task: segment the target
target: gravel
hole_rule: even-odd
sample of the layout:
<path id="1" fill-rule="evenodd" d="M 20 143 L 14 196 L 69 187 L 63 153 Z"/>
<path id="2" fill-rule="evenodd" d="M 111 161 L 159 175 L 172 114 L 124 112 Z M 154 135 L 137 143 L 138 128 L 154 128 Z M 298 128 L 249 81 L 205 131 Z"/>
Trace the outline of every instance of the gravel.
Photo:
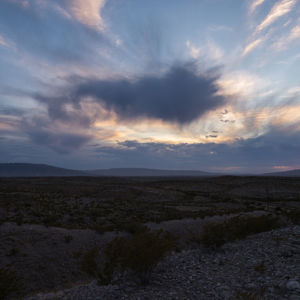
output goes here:
<path id="1" fill-rule="evenodd" d="M 250 236 L 244 240 L 228 243 L 217 249 L 206 249 L 201 246 L 197 249 L 185 250 L 179 253 L 172 253 L 159 263 L 153 271 L 150 283 L 144 286 L 139 284 L 132 274 L 128 273 L 113 280 L 112 284 L 104 286 L 98 285 L 96 281 L 74 287 L 70 289 L 46 294 L 39 294 L 25 299 L 28 300 L 55 300 L 61 299 L 70 300 L 137 299 L 240 299 L 285 299 L 300 300 L 300 226 L 291 226 L 279 229 Z"/>

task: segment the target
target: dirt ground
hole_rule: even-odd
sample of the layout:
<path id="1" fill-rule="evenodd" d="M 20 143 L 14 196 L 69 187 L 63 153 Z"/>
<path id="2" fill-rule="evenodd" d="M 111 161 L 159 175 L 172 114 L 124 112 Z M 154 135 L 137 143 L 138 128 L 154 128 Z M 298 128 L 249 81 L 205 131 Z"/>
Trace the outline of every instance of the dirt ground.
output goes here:
<path id="1" fill-rule="evenodd" d="M 41 291 L 53 291 L 92 281 L 93 277 L 82 269 L 83 258 L 94 249 L 104 249 L 107 242 L 118 236 L 129 236 L 135 233 L 141 226 L 146 225 L 153 230 L 164 229 L 177 236 L 181 247 L 188 247 L 192 237 L 199 233 L 206 222 L 220 222 L 233 216 L 279 215 L 289 222 L 299 221 L 300 199 L 300 178 L 250 177 L 236 177 L 229 176 L 213 178 L 98 178 L 84 177 L 62 178 L 20 178 L 0 179 L 0 271 L 6 269 L 14 271 L 24 294 L 29 295 Z"/>

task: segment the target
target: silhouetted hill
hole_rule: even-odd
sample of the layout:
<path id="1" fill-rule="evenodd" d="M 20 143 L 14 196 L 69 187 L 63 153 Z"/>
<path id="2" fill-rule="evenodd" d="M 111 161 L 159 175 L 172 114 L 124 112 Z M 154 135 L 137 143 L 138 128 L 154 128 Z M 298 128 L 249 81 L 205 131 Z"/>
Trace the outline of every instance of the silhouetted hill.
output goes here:
<path id="1" fill-rule="evenodd" d="M 217 176 L 218 174 L 200 171 L 186 170 L 163 170 L 157 169 L 135 168 L 115 168 L 109 169 L 87 170 L 83 171 L 66 169 L 43 164 L 15 163 L 5 163 L 0 165 L 0 177 L 32 177 L 65 176 L 101 176 L 124 177 L 128 176 L 133 177 L 140 177 L 144 176 L 151 177 L 149 176 L 158 177 L 169 177 L 173 176 L 182 177 L 192 176 L 196 177 L 205 176 Z"/>
<path id="2" fill-rule="evenodd" d="M 136 168 L 113 168 L 111 169 L 88 170 L 84 172 L 86 172 L 92 175 L 97 176 L 133 176 L 131 177 L 140 176 L 151 176 L 158 177 L 179 176 L 177 177 L 193 176 L 197 177 L 198 176 L 215 176 L 219 174 L 217 174 L 206 172 L 201 171 L 185 170 L 164 170 L 158 169 Z"/>
<path id="3" fill-rule="evenodd" d="M 299 177 L 300 175 L 300 169 L 294 169 L 296 170 L 284 171 L 280 172 L 268 173 L 262 174 L 265 176 L 278 176 L 295 177 Z"/>
<path id="4" fill-rule="evenodd" d="M 64 176 L 88 176 L 82 171 L 72 170 L 61 168 L 51 166 L 42 164 L 17 163 L 4 163 L 0 165 L 0 177 L 31 177 Z"/>

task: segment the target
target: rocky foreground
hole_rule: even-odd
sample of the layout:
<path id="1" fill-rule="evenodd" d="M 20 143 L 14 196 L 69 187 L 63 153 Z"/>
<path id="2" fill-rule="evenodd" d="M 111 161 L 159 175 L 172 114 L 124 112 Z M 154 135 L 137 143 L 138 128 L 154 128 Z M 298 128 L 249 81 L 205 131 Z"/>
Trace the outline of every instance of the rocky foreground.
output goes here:
<path id="1" fill-rule="evenodd" d="M 95 281 L 85 285 L 80 285 L 69 289 L 46 294 L 38 294 L 25 300 L 58 299 L 74 300 L 119 299 L 223 299 L 289 299 L 293 300 L 300 299 L 300 226 L 290 226 L 288 227 L 254 235 L 242 240 L 226 244 L 218 249 L 210 250 L 203 248 L 183 251 L 179 253 L 173 253 L 160 262 L 152 273 L 150 283 L 144 286 L 137 283 L 136 279 L 131 274 L 126 274 L 120 278 L 115 278 L 112 284 L 104 286 L 97 285 Z"/>

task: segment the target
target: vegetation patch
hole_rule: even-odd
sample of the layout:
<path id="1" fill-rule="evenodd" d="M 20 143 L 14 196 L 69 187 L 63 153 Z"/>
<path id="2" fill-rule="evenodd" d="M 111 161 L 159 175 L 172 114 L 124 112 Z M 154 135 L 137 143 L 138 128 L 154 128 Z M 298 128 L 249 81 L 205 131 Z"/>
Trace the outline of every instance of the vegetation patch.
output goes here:
<path id="1" fill-rule="evenodd" d="M 260 216 L 253 216 L 249 217 L 237 216 L 229 219 L 221 223 L 209 223 L 205 225 L 203 230 L 202 241 L 206 247 L 218 247 L 222 245 L 227 242 L 245 238 L 249 235 L 262 232 L 268 231 L 279 227 L 280 223 L 278 218 L 273 216 L 262 215 Z"/>
<path id="2" fill-rule="evenodd" d="M 261 287 L 258 292 L 251 292 L 239 291 L 241 290 L 236 291 L 235 299 L 238 300 L 261 300 L 266 299 L 265 295 L 266 289 L 266 287 Z"/>
<path id="3" fill-rule="evenodd" d="M 105 250 L 107 261 L 104 270 L 104 276 L 111 276 L 115 270 L 123 272 L 127 270 L 130 270 L 134 272 L 143 284 L 148 283 L 151 272 L 156 265 L 175 244 L 175 238 L 170 233 L 161 231 L 147 232 L 140 234 L 136 234 L 129 238 L 115 238 L 108 244 Z"/>
<path id="4" fill-rule="evenodd" d="M 267 270 L 267 268 L 263 260 L 262 262 L 255 266 L 254 268 L 256 272 L 263 273 Z"/>
<path id="5" fill-rule="evenodd" d="M 16 294 L 20 292 L 21 288 L 21 285 L 17 278 L 15 271 L 8 269 L 0 269 L 0 300 L 11 299 L 12 299 L 11 296 Z"/>
<path id="6" fill-rule="evenodd" d="M 97 248 L 93 248 L 84 253 L 84 254 L 81 260 L 80 266 L 82 271 L 88 274 L 93 277 L 97 277 L 99 276 L 99 272 L 96 258 L 97 256 L 98 251 Z"/>
<path id="7" fill-rule="evenodd" d="M 300 225 L 300 209 L 297 209 L 295 208 L 289 211 L 285 212 L 285 214 L 289 221 L 291 221 L 293 224 Z"/>

